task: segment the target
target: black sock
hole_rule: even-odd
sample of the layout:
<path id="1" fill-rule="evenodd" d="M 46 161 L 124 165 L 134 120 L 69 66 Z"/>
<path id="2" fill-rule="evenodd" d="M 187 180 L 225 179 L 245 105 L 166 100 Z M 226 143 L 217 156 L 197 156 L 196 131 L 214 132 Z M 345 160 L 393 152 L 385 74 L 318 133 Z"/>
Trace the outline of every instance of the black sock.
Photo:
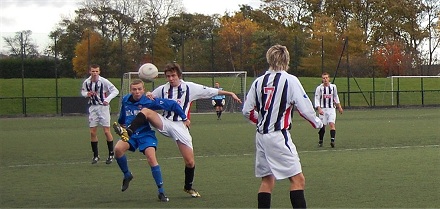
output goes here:
<path id="1" fill-rule="evenodd" d="M 258 194 L 258 208 L 261 209 L 266 208 L 270 208 L 271 202 L 271 193 L 261 192 L 259 193 Z"/>
<path id="2" fill-rule="evenodd" d="M 335 138 L 336 130 L 330 130 L 331 141 L 335 141 Z"/>
<path id="3" fill-rule="evenodd" d="M 218 117 L 220 118 L 222 113 L 222 111 L 219 111 L 219 113 Z"/>
<path id="4" fill-rule="evenodd" d="M 291 203 L 293 208 L 306 208 L 306 202 L 304 194 L 304 190 L 292 190 L 294 191 L 290 191 L 290 197 Z"/>
<path id="5" fill-rule="evenodd" d="M 114 152 L 113 141 L 107 141 L 108 150 L 109 152 L 109 156 L 113 156 L 114 154 Z"/>
<path id="6" fill-rule="evenodd" d="M 99 153 L 98 155 L 98 142 L 91 142 L 92 152 L 93 150 L 94 156 L 94 157 L 98 157 Z"/>
<path id="7" fill-rule="evenodd" d="M 217 118 L 218 117 L 219 117 L 220 112 L 218 111 L 216 111 Z"/>
<path id="8" fill-rule="evenodd" d="M 145 115 L 141 112 L 139 112 L 128 127 L 127 126 L 127 131 L 130 137 L 132 133 L 133 133 L 140 127 L 146 123 L 148 122 L 148 121 Z"/>
<path id="9" fill-rule="evenodd" d="M 187 190 L 188 190 L 192 188 L 193 180 L 194 180 L 195 166 L 193 168 L 185 167 L 185 184 L 184 188 Z"/>
<path id="10" fill-rule="evenodd" d="M 324 126 L 319 130 L 318 135 L 319 133 L 319 141 L 322 142 L 324 137 L 325 131 L 325 126 Z"/>

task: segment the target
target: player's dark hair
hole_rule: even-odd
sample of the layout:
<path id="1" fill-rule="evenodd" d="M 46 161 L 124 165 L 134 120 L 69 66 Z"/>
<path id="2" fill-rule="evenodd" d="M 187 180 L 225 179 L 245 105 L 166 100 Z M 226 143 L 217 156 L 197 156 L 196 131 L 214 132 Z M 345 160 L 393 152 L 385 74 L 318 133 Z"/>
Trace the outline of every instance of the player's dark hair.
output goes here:
<path id="1" fill-rule="evenodd" d="M 99 68 L 101 67 L 97 64 L 91 64 L 89 68 L 89 69 L 94 68 Z"/>
<path id="2" fill-rule="evenodd" d="M 182 76 L 182 71 L 180 67 L 177 63 L 173 62 L 175 63 L 169 63 L 165 66 L 164 70 L 164 74 L 166 74 L 168 72 L 176 72 L 176 73 L 181 80 Z"/>

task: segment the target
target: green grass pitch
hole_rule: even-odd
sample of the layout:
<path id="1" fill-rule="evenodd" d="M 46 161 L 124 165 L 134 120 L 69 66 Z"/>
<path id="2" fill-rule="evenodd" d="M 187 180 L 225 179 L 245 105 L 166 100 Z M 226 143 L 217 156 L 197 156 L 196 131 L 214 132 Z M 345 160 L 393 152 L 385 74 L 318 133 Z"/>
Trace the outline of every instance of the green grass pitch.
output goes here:
<path id="1" fill-rule="evenodd" d="M 202 198 L 192 198 L 183 191 L 183 162 L 174 141 L 159 135 L 158 159 L 163 172 L 165 191 L 170 199 L 168 203 L 158 202 L 155 185 L 145 158 L 138 152 L 128 153 L 129 165 L 135 177 L 127 191 L 121 192 L 122 175 L 115 161 L 111 166 L 104 163 L 107 153 L 103 132 L 99 131 L 101 160 L 97 165 L 91 165 L 91 153 L 86 116 L 30 118 L 1 118 L 0 159 L 0 208 L 223 208 L 257 208 L 256 200 L 260 179 L 254 177 L 254 127 L 238 113 L 224 113 L 221 120 L 217 122 L 215 114 L 193 114 L 191 128 L 196 158 L 196 175 L 194 186 L 201 194 Z M 298 150 L 306 180 L 306 199 L 309 208 L 440 208 L 438 197 L 440 189 L 440 108 L 396 109 L 381 109 L 347 110 L 336 118 L 337 136 L 336 148 L 330 148 L 328 131 L 322 148 L 317 148 L 317 131 L 295 113 L 291 133 Z M 272 208 L 290 208 L 288 180 L 277 181 L 272 197 Z"/>

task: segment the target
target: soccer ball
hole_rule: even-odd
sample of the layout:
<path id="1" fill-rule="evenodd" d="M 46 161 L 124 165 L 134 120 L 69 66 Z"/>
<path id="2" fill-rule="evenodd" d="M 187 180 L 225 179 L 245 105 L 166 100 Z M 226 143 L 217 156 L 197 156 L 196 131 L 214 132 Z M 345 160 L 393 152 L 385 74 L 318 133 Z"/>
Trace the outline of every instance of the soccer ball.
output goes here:
<path id="1" fill-rule="evenodd" d="M 145 82 L 153 82 L 154 80 L 158 75 L 158 69 L 154 64 L 150 63 L 145 63 L 147 64 L 144 64 L 140 67 L 138 72 L 139 74 L 139 78 Z"/>

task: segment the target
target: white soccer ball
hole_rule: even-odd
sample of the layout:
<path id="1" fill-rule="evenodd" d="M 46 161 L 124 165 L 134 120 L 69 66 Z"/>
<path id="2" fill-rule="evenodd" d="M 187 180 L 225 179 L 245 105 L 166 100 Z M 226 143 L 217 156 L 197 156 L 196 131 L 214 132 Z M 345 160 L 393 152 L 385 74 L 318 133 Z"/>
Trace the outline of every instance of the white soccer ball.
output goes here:
<path id="1" fill-rule="evenodd" d="M 139 78 L 145 82 L 153 82 L 154 80 L 158 75 L 158 69 L 154 64 L 150 63 L 145 63 L 147 64 L 144 64 L 140 67 L 138 72 L 139 74 Z"/>

